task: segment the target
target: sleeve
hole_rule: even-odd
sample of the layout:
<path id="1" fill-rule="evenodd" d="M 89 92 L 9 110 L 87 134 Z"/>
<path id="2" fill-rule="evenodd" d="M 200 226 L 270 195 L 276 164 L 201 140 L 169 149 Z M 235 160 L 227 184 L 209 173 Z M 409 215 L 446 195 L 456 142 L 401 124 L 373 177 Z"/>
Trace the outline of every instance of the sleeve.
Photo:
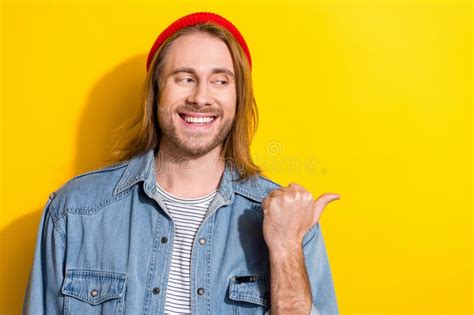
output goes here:
<path id="1" fill-rule="evenodd" d="M 320 315 L 339 314 L 336 296 L 330 267 L 324 241 L 319 223 L 317 223 L 307 232 L 303 241 L 303 250 L 305 258 L 305 263 L 311 287 L 312 295 L 312 307 L 310 315 Z"/>
<path id="2" fill-rule="evenodd" d="M 51 204 L 54 198 L 54 192 L 49 198 L 47 203 L 43 211 L 38 231 L 33 263 L 30 273 L 25 295 L 22 314 L 63 314 L 63 297 L 61 292 L 61 288 L 64 276 L 63 269 L 66 245 L 64 234 L 60 228 L 58 221 L 53 220 L 51 208 Z"/>

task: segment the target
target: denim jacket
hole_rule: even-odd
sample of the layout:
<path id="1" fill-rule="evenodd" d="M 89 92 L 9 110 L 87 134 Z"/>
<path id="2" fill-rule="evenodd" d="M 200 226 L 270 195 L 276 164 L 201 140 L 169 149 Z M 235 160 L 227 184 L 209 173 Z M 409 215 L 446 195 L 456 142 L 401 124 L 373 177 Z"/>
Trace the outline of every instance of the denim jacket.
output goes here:
<path id="1" fill-rule="evenodd" d="M 163 314 L 174 235 L 174 224 L 157 192 L 153 149 L 130 160 L 77 176 L 50 195 L 43 212 L 39 228 L 33 264 L 28 283 L 23 308 L 23 314 Z M 270 286 L 269 253 L 262 232 L 263 213 L 261 203 L 271 190 L 280 186 L 260 175 L 245 181 L 237 181 L 237 172 L 226 165 L 216 195 L 195 237 L 191 257 L 191 309 L 193 314 L 270 314 Z M 329 264 L 319 222 L 307 232 L 303 240 L 304 257 L 312 292 L 312 314 L 338 314 L 338 308 Z"/>

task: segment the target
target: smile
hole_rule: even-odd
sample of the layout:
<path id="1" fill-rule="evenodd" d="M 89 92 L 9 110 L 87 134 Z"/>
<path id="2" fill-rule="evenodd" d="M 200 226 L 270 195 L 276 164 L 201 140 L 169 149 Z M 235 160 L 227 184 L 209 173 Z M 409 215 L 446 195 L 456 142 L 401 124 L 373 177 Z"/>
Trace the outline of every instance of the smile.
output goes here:
<path id="1" fill-rule="evenodd" d="M 216 120 L 217 116 L 202 115 L 191 115 L 182 113 L 178 113 L 181 119 L 187 126 L 192 127 L 209 127 L 214 124 L 212 123 Z"/>

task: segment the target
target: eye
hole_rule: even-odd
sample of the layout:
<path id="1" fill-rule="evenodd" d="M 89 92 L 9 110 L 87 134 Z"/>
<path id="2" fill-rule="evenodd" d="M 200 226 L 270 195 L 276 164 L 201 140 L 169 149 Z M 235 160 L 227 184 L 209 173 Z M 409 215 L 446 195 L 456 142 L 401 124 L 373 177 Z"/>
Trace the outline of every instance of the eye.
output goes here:
<path id="1" fill-rule="evenodd" d="M 229 82 L 227 80 L 223 79 L 217 79 L 219 80 L 214 80 L 213 83 L 215 83 L 215 84 L 223 86 L 228 84 Z"/>
<path id="2" fill-rule="evenodd" d="M 185 84 L 191 84 L 195 82 L 194 78 L 190 77 L 177 77 L 175 81 L 178 83 Z"/>

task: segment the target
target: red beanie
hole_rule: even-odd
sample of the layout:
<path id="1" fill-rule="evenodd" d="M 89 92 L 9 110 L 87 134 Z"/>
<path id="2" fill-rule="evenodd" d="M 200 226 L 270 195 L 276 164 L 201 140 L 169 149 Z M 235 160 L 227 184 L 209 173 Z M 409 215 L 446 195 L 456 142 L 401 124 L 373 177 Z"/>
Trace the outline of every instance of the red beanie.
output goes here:
<path id="1" fill-rule="evenodd" d="M 163 43 L 167 39 L 180 29 L 190 26 L 209 22 L 217 24 L 223 27 L 232 34 L 240 45 L 246 55 L 248 62 L 251 68 L 251 58 L 249 50 L 243 37 L 236 27 L 229 21 L 223 17 L 213 13 L 205 12 L 196 12 L 198 13 L 193 13 L 180 18 L 171 24 L 164 30 L 158 36 L 149 52 L 146 65 L 146 69 L 148 70 L 151 62 L 157 50 Z"/>

